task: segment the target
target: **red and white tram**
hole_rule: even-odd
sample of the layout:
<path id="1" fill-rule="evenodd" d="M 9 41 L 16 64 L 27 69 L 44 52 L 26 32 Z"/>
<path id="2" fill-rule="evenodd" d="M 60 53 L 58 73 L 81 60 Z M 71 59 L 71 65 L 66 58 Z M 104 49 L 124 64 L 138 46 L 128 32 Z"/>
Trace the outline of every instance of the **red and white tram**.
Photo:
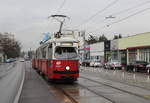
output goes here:
<path id="1" fill-rule="evenodd" d="M 43 44 L 36 50 L 35 57 L 32 61 L 32 67 L 36 69 L 46 76 L 48 79 L 53 80 L 67 80 L 76 81 L 79 76 L 79 68 L 78 51 L 78 42 L 76 39 L 69 37 L 65 37 L 61 36 L 60 38 L 55 38 L 51 39 L 47 42 Z"/>

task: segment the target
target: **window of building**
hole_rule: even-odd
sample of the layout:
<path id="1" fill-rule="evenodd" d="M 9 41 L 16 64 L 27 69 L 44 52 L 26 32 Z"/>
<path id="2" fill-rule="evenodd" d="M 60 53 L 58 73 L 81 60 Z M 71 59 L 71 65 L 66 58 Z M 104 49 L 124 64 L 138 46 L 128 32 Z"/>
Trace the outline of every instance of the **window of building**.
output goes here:
<path id="1" fill-rule="evenodd" d="M 135 61 L 136 61 L 137 55 L 137 50 L 129 50 L 129 54 L 128 52 L 129 56 L 128 55 L 129 59 L 129 63 L 131 63 Z"/>
<path id="2" fill-rule="evenodd" d="M 148 48 L 146 49 L 140 49 L 139 52 L 139 59 L 143 61 L 150 62 L 150 49 Z"/>

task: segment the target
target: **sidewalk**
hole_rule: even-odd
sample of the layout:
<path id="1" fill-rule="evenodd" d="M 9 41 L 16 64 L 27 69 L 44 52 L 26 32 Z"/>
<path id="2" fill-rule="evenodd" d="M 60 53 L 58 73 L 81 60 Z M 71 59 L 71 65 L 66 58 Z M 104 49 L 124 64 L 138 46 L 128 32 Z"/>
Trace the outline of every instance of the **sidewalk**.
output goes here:
<path id="1" fill-rule="evenodd" d="M 50 89 L 49 90 L 48 86 L 42 78 L 37 74 L 35 70 L 34 70 L 29 67 L 29 63 L 25 63 L 25 79 L 21 95 L 18 103 L 59 103 L 57 99 L 52 95 Z"/>

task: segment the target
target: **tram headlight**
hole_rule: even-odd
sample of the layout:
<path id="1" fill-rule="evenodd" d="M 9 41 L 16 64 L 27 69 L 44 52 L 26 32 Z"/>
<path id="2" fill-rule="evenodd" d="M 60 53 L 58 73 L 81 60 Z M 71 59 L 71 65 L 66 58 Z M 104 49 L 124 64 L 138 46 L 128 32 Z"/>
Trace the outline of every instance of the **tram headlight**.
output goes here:
<path id="1" fill-rule="evenodd" d="M 66 66 L 66 70 L 70 70 L 70 67 L 68 66 Z"/>

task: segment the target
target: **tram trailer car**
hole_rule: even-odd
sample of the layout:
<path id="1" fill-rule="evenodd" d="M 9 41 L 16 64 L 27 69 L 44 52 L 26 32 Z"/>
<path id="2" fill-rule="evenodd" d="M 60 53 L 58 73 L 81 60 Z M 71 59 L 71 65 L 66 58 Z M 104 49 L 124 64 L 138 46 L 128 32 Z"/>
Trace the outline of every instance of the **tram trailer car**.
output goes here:
<path id="1" fill-rule="evenodd" d="M 76 81 L 79 76 L 79 67 L 78 50 L 78 41 L 74 39 L 65 37 L 67 38 L 60 38 L 51 40 L 47 43 L 46 43 L 39 47 L 36 51 L 35 57 L 32 61 L 32 65 L 34 69 L 35 68 L 47 77 L 48 79 L 53 80 L 67 80 Z"/>

